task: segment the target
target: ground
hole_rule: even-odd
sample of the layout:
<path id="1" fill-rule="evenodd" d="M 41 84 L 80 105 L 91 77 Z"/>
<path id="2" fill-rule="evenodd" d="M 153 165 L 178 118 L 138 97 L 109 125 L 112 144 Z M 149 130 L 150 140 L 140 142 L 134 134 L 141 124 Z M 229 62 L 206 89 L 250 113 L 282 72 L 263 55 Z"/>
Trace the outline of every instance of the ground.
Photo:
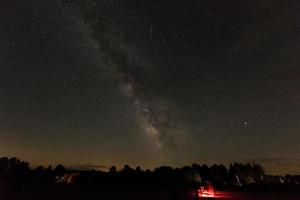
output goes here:
<path id="1" fill-rule="evenodd" d="M 39 199 L 48 200 L 86 200 L 90 199 L 113 200 L 142 200 L 195 200 L 195 193 L 191 190 L 186 190 L 182 189 L 178 190 L 170 189 L 161 189 L 150 187 L 114 187 L 92 186 L 68 185 L 40 185 L 36 184 L 27 185 L 20 187 L 15 186 L 11 187 L 1 184 L 0 199 L 9 200 L 41 200 Z M 238 192 L 216 191 L 216 199 L 232 200 L 296 200 L 300 199 L 300 192 L 286 192 L 282 191 L 270 192 Z"/>

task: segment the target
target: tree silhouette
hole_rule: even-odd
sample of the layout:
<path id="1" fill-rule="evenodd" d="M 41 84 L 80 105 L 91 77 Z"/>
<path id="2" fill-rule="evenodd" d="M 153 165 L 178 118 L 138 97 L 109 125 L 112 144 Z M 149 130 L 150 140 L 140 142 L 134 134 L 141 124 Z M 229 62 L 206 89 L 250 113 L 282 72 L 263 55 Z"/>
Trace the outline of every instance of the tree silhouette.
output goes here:
<path id="1" fill-rule="evenodd" d="M 117 169 L 116 166 L 111 166 L 109 170 L 110 173 L 113 174 L 117 173 Z"/>

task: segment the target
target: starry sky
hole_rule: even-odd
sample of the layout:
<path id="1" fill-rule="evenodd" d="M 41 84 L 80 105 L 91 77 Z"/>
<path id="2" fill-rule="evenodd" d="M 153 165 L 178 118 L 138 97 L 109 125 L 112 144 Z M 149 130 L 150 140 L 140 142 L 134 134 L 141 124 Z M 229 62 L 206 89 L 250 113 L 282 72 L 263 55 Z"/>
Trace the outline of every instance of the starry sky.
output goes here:
<path id="1" fill-rule="evenodd" d="M 256 161 L 264 165 L 268 172 L 276 174 L 300 173 L 300 13 L 299 1 L 243 0 L 222 1 L 218 0 L 149 0 L 145 1 L 135 0 L 1 0 L 0 5 L 0 156 L 15 156 L 28 161 L 33 165 L 62 163 L 67 166 L 121 166 L 127 164 L 149 168 L 160 165 L 182 166 L 194 163 L 219 163 L 228 164 L 233 161 L 246 162 Z"/>

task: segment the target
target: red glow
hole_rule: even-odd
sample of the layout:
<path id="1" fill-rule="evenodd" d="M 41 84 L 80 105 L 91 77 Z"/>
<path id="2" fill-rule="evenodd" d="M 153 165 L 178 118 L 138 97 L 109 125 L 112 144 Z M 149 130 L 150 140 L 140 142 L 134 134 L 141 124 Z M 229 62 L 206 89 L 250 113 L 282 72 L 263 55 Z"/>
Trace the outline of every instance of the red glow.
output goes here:
<path id="1" fill-rule="evenodd" d="M 210 185 L 206 187 L 203 186 L 199 188 L 201 189 L 198 189 L 198 197 L 201 198 L 201 197 L 206 198 L 213 198 L 215 197 L 215 193 L 214 188 Z"/>

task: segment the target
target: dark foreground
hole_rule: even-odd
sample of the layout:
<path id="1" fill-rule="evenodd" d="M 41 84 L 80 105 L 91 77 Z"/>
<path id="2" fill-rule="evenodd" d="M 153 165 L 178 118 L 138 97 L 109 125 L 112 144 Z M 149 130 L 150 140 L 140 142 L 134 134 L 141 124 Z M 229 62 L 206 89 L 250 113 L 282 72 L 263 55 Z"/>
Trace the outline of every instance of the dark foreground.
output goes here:
<path id="1" fill-rule="evenodd" d="M 267 193 L 241 192 L 217 192 L 216 195 L 216 199 L 228 199 L 228 200 L 232 199 L 243 200 L 300 200 L 300 194 L 292 193 L 294 194 L 286 193 Z"/>
<path id="2" fill-rule="evenodd" d="M 90 199 L 113 200 L 153 200 L 195 200 L 195 192 L 192 190 L 186 190 L 182 189 L 178 190 L 170 189 L 161 189 L 150 187 L 118 187 L 114 188 L 110 187 L 97 187 L 93 186 L 91 187 L 76 185 L 54 185 L 50 186 L 40 185 L 28 185 L 20 187 L 8 187 L 8 185 L 1 185 L 0 196 L 0 200 L 72 200 L 85 200 Z M 214 198 L 208 198 L 211 199 L 218 199 L 231 200 L 229 199 L 242 200 L 300 200 L 300 192 L 295 191 L 293 192 L 276 191 L 272 192 L 243 192 L 239 191 L 231 192 L 217 191 Z"/>

